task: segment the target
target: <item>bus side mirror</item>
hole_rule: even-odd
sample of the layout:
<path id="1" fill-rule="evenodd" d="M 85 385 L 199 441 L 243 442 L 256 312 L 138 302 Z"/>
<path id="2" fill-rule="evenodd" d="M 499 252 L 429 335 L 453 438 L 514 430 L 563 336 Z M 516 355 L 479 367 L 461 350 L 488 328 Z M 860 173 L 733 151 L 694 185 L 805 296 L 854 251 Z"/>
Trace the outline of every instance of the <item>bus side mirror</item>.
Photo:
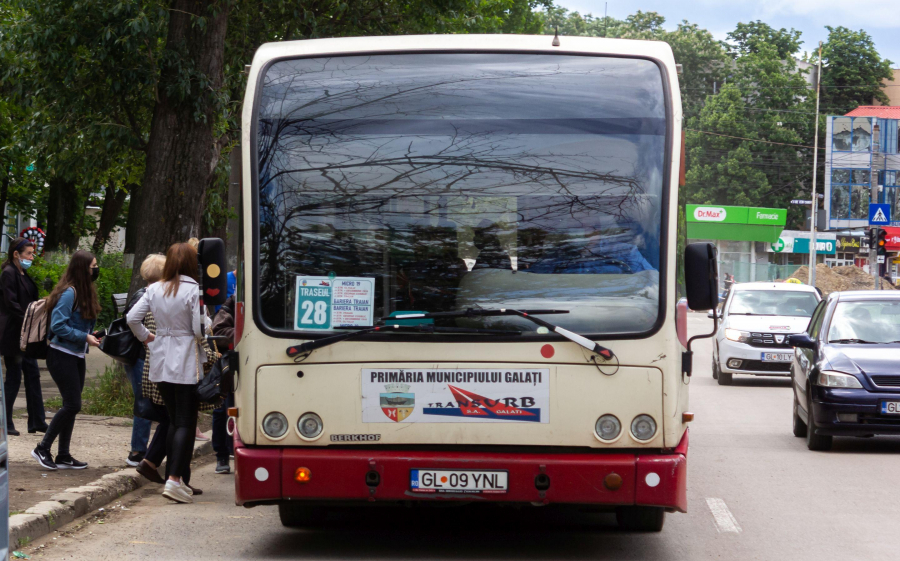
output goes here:
<path id="1" fill-rule="evenodd" d="M 718 284 L 716 250 L 715 245 L 708 243 L 696 243 L 685 246 L 685 270 L 686 292 L 689 307 L 693 310 L 709 310 L 717 308 L 719 302 L 718 293 Z"/>
<path id="2" fill-rule="evenodd" d="M 201 271 L 201 277 L 204 304 L 215 306 L 223 304 L 227 298 L 227 274 L 225 254 L 225 244 L 221 238 L 205 238 L 199 242 L 198 251 L 198 259 Z"/>

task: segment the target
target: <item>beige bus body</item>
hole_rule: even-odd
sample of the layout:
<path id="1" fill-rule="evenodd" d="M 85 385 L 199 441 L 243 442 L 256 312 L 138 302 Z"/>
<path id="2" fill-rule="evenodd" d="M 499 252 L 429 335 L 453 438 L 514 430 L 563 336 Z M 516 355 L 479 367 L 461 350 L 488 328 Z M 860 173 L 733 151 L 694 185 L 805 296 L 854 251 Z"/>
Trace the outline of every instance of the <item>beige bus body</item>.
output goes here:
<path id="1" fill-rule="evenodd" d="M 560 37 L 560 46 L 554 47 L 549 36 L 477 35 L 411 36 L 310 40 L 262 45 L 255 55 L 248 79 L 248 89 L 243 108 L 243 263 L 243 333 L 237 349 L 240 354 L 240 373 L 236 392 L 237 426 L 243 445 L 269 447 L 326 447 L 332 444 L 330 435 L 380 435 L 371 445 L 386 449 L 393 445 L 510 445 L 586 447 L 596 449 L 671 449 L 678 445 L 687 429 L 681 416 L 688 406 L 688 384 L 680 372 L 683 349 L 675 332 L 676 219 L 682 113 L 675 63 L 670 46 L 660 42 L 572 37 Z M 286 354 L 286 348 L 306 340 L 300 334 L 293 340 L 268 336 L 254 323 L 254 293 L 253 247 L 252 194 L 251 135 L 254 100 L 261 71 L 274 59 L 328 55 L 432 51 L 475 51 L 588 54 L 648 58 L 660 65 L 670 93 L 670 146 L 667 198 L 668 229 L 664 248 L 665 277 L 660 279 L 660 296 L 665 298 L 660 329 L 646 338 L 596 341 L 614 351 L 620 364 L 618 370 L 607 364 L 600 369 L 590 361 L 591 353 L 572 342 L 556 339 L 540 342 L 478 342 L 474 343 L 359 341 L 342 342 L 317 350 L 301 363 L 294 363 Z M 550 371 L 550 423 L 362 423 L 361 370 L 378 369 L 541 369 Z M 292 428 L 278 441 L 267 437 L 260 427 L 264 416 L 274 410 L 284 414 Z M 603 442 L 595 434 L 595 422 L 603 414 L 614 414 L 622 423 L 621 435 L 613 442 Z M 652 439 L 641 443 L 632 437 L 629 426 L 638 414 L 650 414 L 659 425 Z M 325 427 L 321 436 L 311 441 L 301 437 L 296 425 L 300 416 L 308 412 L 319 414 Z M 553 358 L 545 359 L 540 350 L 549 343 L 554 348 Z"/>

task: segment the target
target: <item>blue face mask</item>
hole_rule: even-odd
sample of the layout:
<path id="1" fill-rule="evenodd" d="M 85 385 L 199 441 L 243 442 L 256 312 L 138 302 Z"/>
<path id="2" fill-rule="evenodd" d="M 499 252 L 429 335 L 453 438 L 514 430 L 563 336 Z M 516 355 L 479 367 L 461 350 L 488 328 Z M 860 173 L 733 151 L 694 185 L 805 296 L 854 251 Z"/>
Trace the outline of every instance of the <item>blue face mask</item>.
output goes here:
<path id="1" fill-rule="evenodd" d="M 19 262 L 23 269 L 25 270 L 29 269 L 33 262 L 33 260 L 28 260 L 20 259 Z"/>

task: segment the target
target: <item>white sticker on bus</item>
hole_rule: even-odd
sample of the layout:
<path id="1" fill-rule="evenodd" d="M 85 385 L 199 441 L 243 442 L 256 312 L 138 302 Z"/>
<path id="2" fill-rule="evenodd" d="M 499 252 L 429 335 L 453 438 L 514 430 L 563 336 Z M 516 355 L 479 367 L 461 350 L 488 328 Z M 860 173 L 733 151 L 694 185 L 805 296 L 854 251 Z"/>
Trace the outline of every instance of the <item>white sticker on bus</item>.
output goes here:
<path id="1" fill-rule="evenodd" d="M 362 422 L 369 423 L 530 423 L 549 423 L 549 369 L 478 369 L 466 370 L 444 369 L 362 369 Z"/>
<path id="2" fill-rule="evenodd" d="M 373 322 L 374 300 L 374 278 L 340 277 L 321 277 L 299 276 L 296 281 L 295 307 L 295 328 L 299 330 L 330 330 L 336 327 L 362 327 L 371 326 Z"/>

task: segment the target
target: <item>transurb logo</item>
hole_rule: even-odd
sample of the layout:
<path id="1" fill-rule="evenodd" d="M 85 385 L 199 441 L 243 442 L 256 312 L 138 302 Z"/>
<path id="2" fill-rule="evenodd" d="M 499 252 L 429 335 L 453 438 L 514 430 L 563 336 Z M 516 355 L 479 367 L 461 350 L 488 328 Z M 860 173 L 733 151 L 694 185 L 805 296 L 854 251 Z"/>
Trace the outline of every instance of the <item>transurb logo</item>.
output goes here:
<path id="1" fill-rule="evenodd" d="M 721 207 L 706 207 L 702 206 L 696 208 L 694 211 L 694 218 L 699 221 L 708 221 L 721 222 L 725 220 L 727 215 L 726 209 Z"/>
<path id="2" fill-rule="evenodd" d="M 395 422 L 401 422 L 411 415 L 415 407 L 415 393 L 409 393 L 410 386 L 408 384 L 393 383 L 385 385 L 386 393 L 380 393 L 380 406 L 385 415 L 391 420 Z"/>

